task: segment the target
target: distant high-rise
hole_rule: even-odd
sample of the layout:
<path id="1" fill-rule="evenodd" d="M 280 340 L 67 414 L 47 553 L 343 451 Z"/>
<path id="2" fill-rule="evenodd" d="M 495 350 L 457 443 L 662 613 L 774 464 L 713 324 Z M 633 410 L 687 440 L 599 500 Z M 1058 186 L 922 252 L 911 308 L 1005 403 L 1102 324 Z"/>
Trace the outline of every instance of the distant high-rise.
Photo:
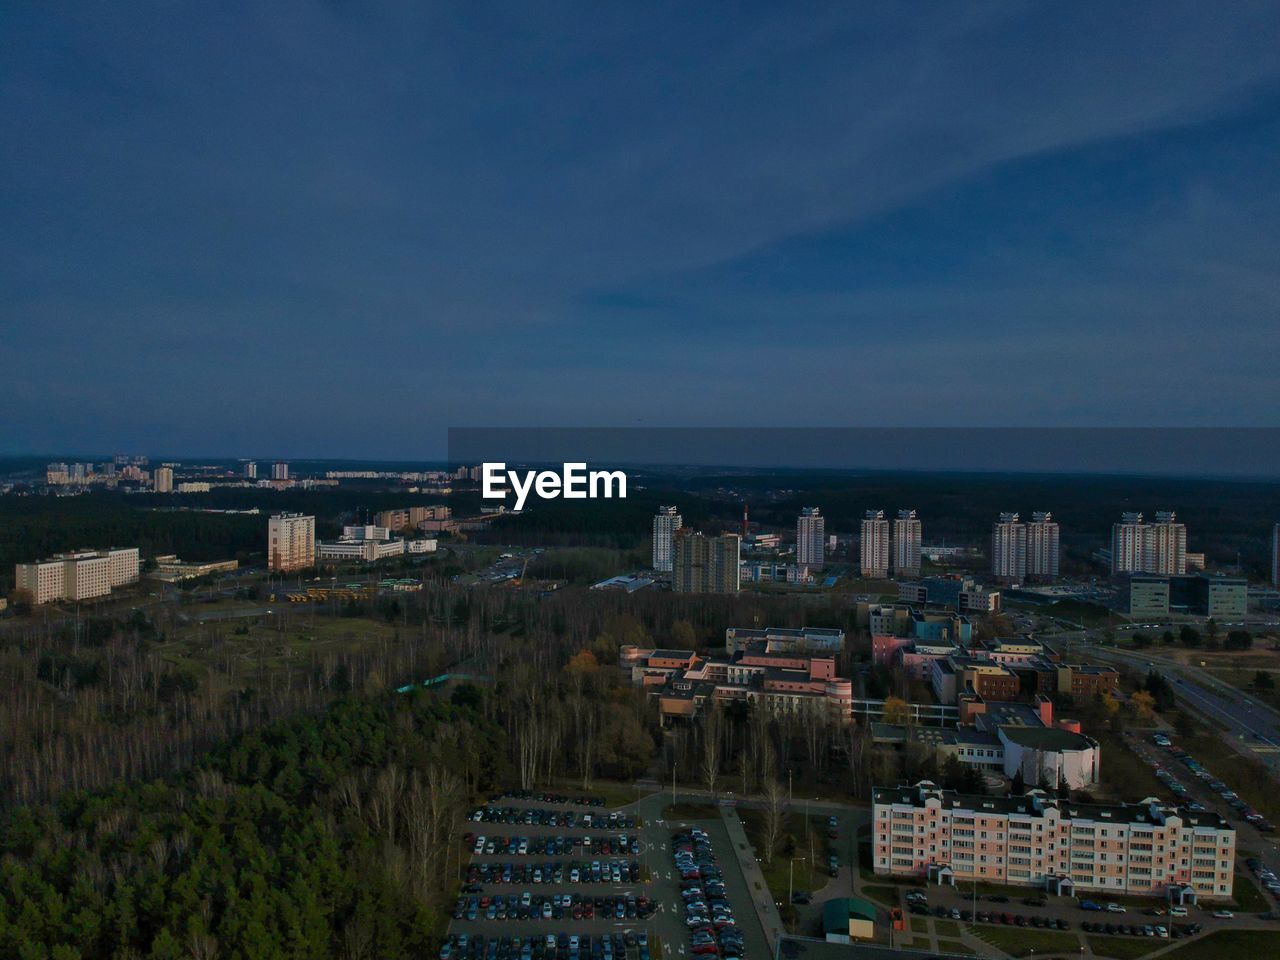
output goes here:
<path id="1" fill-rule="evenodd" d="M 275 462 L 272 467 L 272 480 L 279 481 L 289 480 L 289 466 L 287 462 Z"/>
<path id="2" fill-rule="evenodd" d="M 1177 521 L 1175 512 L 1157 512 L 1155 522 L 1147 525 L 1144 537 L 1144 572 L 1165 575 L 1186 575 L 1186 525 Z"/>
<path id="3" fill-rule="evenodd" d="M 244 477 L 247 479 L 253 480 L 257 478 L 258 471 L 256 462 L 250 461 L 245 463 L 244 468 Z"/>
<path id="4" fill-rule="evenodd" d="M 914 510 L 900 509 L 897 517 L 893 522 L 893 538 L 892 547 L 894 576 L 899 577 L 913 578 L 919 576 L 921 569 L 921 557 L 922 525 Z"/>
<path id="5" fill-rule="evenodd" d="M 652 566 L 655 571 L 671 572 L 673 565 L 673 543 L 676 533 L 682 526 L 682 518 L 676 506 L 661 506 L 653 519 Z"/>
<path id="6" fill-rule="evenodd" d="M 315 565 L 315 516 L 285 513 L 270 517 L 268 528 L 268 550 L 269 568 L 274 571 L 287 572 L 305 569 Z"/>
<path id="7" fill-rule="evenodd" d="M 1059 549 L 1060 533 L 1058 524 L 1049 512 L 1034 512 L 1031 522 L 1027 524 L 1026 572 L 1028 577 L 1040 581 L 1051 581 L 1057 578 L 1059 571 Z"/>
<path id="8" fill-rule="evenodd" d="M 882 510 L 868 510 L 862 522 L 860 545 L 861 574 L 864 578 L 875 579 L 884 579 L 888 577 L 890 556 L 890 525 Z"/>
<path id="9" fill-rule="evenodd" d="M 679 593 L 738 593 L 740 586 L 740 539 L 735 533 L 710 538 L 683 528 L 676 533 L 673 542 L 673 591 Z"/>
<path id="10" fill-rule="evenodd" d="M 1010 583 L 1020 583 L 1026 579 L 1028 569 L 1027 558 L 1028 536 L 1027 526 L 1020 521 L 1020 515 L 1015 512 L 1003 512 L 993 526 L 992 535 L 992 575 L 1002 581 Z"/>
<path id="11" fill-rule="evenodd" d="M 165 466 L 158 466 L 154 472 L 154 490 L 158 493 L 169 493 L 173 491 L 173 483 L 174 473 L 172 468 Z"/>
<path id="12" fill-rule="evenodd" d="M 814 570 L 822 570 L 825 560 L 825 519 L 821 515 L 818 507 L 804 507 L 797 520 L 796 549 L 797 564 L 809 567 Z"/>
<path id="13" fill-rule="evenodd" d="M 1144 556 L 1144 520 L 1142 512 L 1125 512 L 1118 523 L 1113 524 L 1112 537 L 1111 571 L 1113 575 L 1134 572 L 1143 572 Z"/>
<path id="14" fill-rule="evenodd" d="M 1276 523 L 1273 528 L 1272 541 L 1272 584 L 1280 590 L 1280 523 Z"/>
<path id="15" fill-rule="evenodd" d="M 1111 574 L 1146 573 L 1172 576 L 1186 574 L 1186 526 L 1177 521 L 1175 512 L 1157 512 L 1154 523 L 1146 524 L 1141 513 L 1128 512 L 1123 514 L 1120 523 L 1113 524 Z"/>

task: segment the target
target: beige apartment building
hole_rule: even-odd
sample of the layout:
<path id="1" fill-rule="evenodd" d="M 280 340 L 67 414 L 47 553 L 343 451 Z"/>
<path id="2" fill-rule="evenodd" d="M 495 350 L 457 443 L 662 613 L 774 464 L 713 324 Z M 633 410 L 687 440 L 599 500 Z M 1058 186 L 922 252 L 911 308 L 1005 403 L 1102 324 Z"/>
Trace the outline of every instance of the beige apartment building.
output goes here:
<path id="1" fill-rule="evenodd" d="M 874 869 L 878 875 L 918 878 L 953 884 L 974 881 L 1038 887 L 1058 893 L 1163 896 L 1175 902 L 1228 898 L 1232 895 L 1236 832 L 1218 814 L 1193 812 L 1151 798 L 1139 804 L 1110 805 L 1075 803 L 1034 790 L 1017 797 L 963 796 L 923 780 L 913 786 L 873 789 Z"/>
<path id="2" fill-rule="evenodd" d="M 886 579 L 889 573 L 890 561 L 890 522 L 885 519 L 883 510 L 867 510 L 861 525 L 860 548 L 860 569 L 862 577 L 872 579 Z"/>
<path id="3" fill-rule="evenodd" d="M 58 554 L 49 559 L 15 566 L 15 587 L 29 592 L 35 605 L 62 600 L 85 600 L 108 595 L 113 588 L 136 582 L 139 578 L 139 552 L 137 547 Z"/>
<path id="4" fill-rule="evenodd" d="M 268 547 L 269 569 L 273 571 L 288 572 L 314 567 L 316 560 L 315 527 L 315 516 L 285 513 L 270 517 L 268 528 Z"/>

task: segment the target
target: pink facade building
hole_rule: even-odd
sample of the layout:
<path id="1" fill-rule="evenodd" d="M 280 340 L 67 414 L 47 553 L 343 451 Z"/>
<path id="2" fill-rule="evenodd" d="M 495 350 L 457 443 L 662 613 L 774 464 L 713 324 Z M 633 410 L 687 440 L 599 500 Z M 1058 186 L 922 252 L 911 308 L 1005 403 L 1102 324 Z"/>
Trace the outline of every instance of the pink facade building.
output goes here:
<path id="1" fill-rule="evenodd" d="M 879 875 L 918 878 L 951 883 L 974 881 L 1032 886 L 1060 893 L 1162 896 L 1179 903 L 1200 898 L 1227 899 L 1232 895 L 1236 832 L 1216 813 L 1196 813 L 1150 798 L 1138 804 L 1112 805 L 1074 803 L 1034 790 L 1021 797 L 962 796 L 923 780 L 913 786 L 873 790 L 874 870 Z"/>

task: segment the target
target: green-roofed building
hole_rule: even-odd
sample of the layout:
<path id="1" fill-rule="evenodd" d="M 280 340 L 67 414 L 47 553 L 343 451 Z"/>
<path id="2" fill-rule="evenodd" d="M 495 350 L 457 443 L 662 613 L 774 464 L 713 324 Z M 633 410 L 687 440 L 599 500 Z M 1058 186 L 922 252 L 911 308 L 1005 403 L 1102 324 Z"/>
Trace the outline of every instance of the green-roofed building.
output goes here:
<path id="1" fill-rule="evenodd" d="M 826 939 L 831 942 L 847 943 L 856 940 L 872 940 L 875 936 L 876 906 L 866 899 L 854 897 L 833 899 L 826 902 L 823 909 L 823 928 Z"/>

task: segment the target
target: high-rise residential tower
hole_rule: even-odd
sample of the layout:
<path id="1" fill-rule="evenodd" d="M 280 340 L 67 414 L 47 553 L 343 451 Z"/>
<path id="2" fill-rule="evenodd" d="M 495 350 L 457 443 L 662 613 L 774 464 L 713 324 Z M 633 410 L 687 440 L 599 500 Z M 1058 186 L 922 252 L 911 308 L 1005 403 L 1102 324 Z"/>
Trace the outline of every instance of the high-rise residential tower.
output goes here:
<path id="1" fill-rule="evenodd" d="M 1026 571 L 1028 578 L 1040 581 L 1051 581 L 1057 578 L 1059 571 L 1059 547 L 1060 533 L 1058 523 L 1052 519 L 1051 512 L 1033 512 L 1031 523 L 1027 523 L 1027 534 Z"/>
<path id="2" fill-rule="evenodd" d="M 860 552 L 860 565 L 862 577 L 872 579 L 884 579 L 888 577 L 890 561 L 890 522 L 885 519 L 883 510 L 867 510 L 861 525 Z"/>
<path id="3" fill-rule="evenodd" d="M 1165 575 L 1186 575 L 1186 524 L 1178 523 L 1174 512 L 1157 512 L 1155 522 L 1146 526 L 1144 537 L 1144 572 Z"/>
<path id="4" fill-rule="evenodd" d="M 289 479 L 289 464 L 286 462 L 275 462 L 272 467 L 272 480 L 280 481 Z"/>
<path id="5" fill-rule="evenodd" d="M 1144 540 L 1145 528 L 1143 514 L 1139 512 L 1125 512 L 1118 523 L 1112 524 L 1111 571 L 1113 575 L 1134 572 L 1144 572 Z"/>
<path id="6" fill-rule="evenodd" d="M 992 533 L 992 575 L 1002 581 L 1010 583 L 1020 583 L 1027 578 L 1027 559 L 1028 535 L 1027 526 L 1020 521 L 1020 515 L 1015 512 L 1003 512 L 993 526 Z"/>
<path id="7" fill-rule="evenodd" d="M 817 507 L 804 507 L 797 520 L 796 549 L 797 564 L 821 571 L 825 561 L 825 521 Z"/>
<path id="8" fill-rule="evenodd" d="M 174 473 L 171 467 L 163 466 L 158 466 L 154 472 L 154 488 L 156 493 L 169 493 L 173 491 L 173 483 Z"/>
<path id="9" fill-rule="evenodd" d="M 1273 527 L 1272 540 L 1272 584 L 1280 590 L 1280 522 Z"/>
<path id="10" fill-rule="evenodd" d="M 682 528 L 682 518 L 676 506 L 660 506 L 658 512 L 653 519 L 652 566 L 655 571 L 671 572 L 673 563 L 673 543 L 676 532 Z"/>
<path id="11" fill-rule="evenodd" d="M 1157 512 L 1154 523 L 1145 523 L 1142 513 L 1124 513 L 1120 522 L 1113 525 L 1111 574 L 1146 573 L 1170 576 L 1186 574 L 1186 526 L 1176 520 L 1175 512 Z"/>
<path id="12" fill-rule="evenodd" d="M 895 576 L 901 578 L 913 578 L 919 576 L 921 569 L 921 557 L 922 525 L 914 510 L 903 509 L 899 511 L 897 518 L 893 522 L 892 542 L 893 570 Z"/>
<path id="13" fill-rule="evenodd" d="M 315 517 L 307 515 L 285 513 L 271 516 L 268 527 L 268 550 L 269 568 L 273 571 L 288 572 L 305 569 L 315 565 Z"/>
<path id="14" fill-rule="evenodd" d="M 257 463 L 253 461 L 245 462 L 244 469 L 244 477 L 247 479 L 253 480 L 257 478 Z"/>
<path id="15" fill-rule="evenodd" d="M 675 533 L 673 543 L 672 584 L 674 593 L 738 593 L 740 586 L 740 538 L 734 533 L 711 538 L 684 528 Z"/>

